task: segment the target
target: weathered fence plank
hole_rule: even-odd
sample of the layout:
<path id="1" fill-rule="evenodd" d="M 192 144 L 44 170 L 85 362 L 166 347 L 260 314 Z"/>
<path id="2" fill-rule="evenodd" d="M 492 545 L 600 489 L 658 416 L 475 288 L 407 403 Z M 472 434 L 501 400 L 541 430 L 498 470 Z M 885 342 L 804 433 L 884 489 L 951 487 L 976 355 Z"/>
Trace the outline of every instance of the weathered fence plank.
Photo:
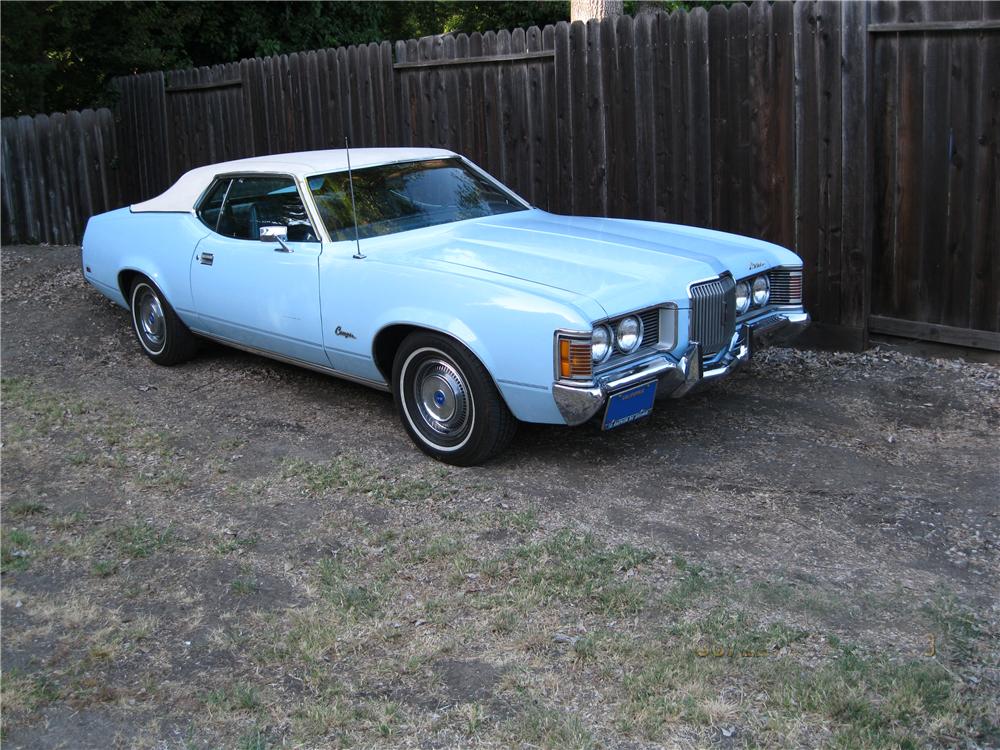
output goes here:
<path id="1" fill-rule="evenodd" d="M 2 196 L 2 241 L 6 244 L 21 242 L 63 244 L 79 241 L 88 218 L 94 214 L 118 208 L 123 201 L 119 178 L 115 123 L 110 110 L 103 109 L 31 117 L 3 118 L 0 145 L 3 167 L 0 188 Z"/>

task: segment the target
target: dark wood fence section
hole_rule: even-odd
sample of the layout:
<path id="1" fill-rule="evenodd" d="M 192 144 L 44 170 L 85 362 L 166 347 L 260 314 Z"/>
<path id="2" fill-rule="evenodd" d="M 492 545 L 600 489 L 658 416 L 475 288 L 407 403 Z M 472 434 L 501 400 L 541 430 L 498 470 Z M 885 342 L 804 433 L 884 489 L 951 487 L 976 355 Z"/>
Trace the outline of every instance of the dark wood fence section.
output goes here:
<path id="1" fill-rule="evenodd" d="M 876 69 L 882 73 L 874 80 L 872 99 L 873 133 L 880 158 L 874 162 L 874 214 L 876 222 L 873 249 L 872 329 L 879 332 L 1000 349 L 1000 189 L 1000 2 L 885 4 L 875 6 L 871 26 Z"/>
<path id="2" fill-rule="evenodd" d="M 2 196 L 2 239 L 5 244 L 20 242 L 35 243 L 69 244 L 79 241 L 89 216 L 122 206 L 126 199 L 119 185 L 120 163 L 116 142 L 116 130 L 112 112 L 106 109 L 88 111 L 3 119 L 2 129 L 2 173 L 0 177 L 0 192 Z"/>
<path id="3" fill-rule="evenodd" d="M 753 3 L 482 34 L 463 34 L 284 55 L 204 68 L 119 78 L 116 120 L 121 204 L 154 196 L 190 167 L 244 156 L 322 148 L 392 145 L 442 146 L 466 154 L 540 207 L 556 212 L 652 219 L 710 227 L 760 237 L 794 249 L 804 258 L 806 303 L 815 318 L 814 337 L 836 346 L 863 347 L 870 325 L 881 331 L 901 320 L 922 327 L 902 334 L 955 340 L 954 330 L 976 329 L 956 342 L 1000 348 L 1000 254 L 997 138 L 1000 131 L 1000 3 L 758 2 Z M 8 124 L 4 121 L 4 205 L 7 212 Z M 34 236 L 5 228 L 5 241 Z"/>

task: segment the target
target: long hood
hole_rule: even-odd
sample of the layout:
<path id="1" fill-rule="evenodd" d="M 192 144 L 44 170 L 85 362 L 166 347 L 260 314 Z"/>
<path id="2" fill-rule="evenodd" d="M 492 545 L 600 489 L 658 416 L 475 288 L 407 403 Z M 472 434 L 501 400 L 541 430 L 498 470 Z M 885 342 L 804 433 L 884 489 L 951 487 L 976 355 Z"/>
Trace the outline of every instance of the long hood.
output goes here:
<path id="1" fill-rule="evenodd" d="M 688 285 L 729 270 L 737 279 L 770 266 L 801 262 L 793 253 L 770 243 L 730 234 L 684 226 L 632 220 L 559 216 L 533 209 L 408 233 L 402 261 L 499 275 L 591 298 L 609 315 L 669 301 L 686 306 Z"/>

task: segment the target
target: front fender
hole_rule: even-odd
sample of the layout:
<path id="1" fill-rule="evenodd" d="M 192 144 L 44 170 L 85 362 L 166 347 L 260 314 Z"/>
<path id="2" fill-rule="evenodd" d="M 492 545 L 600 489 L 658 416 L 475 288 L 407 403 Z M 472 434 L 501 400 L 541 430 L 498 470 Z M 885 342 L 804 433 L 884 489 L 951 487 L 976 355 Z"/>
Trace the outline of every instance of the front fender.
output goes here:
<path id="1" fill-rule="evenodd" d="M 379 382 L 386 380 L 376 364 L 374 346 L 379 333 L 391 326 L 403 325 L 438 331 L 462 343 L 478 358 L 494 380 L 515 416 L 525 421 L 562 423 L 551 396 L 554 368 L 554 332 L 559 329 L 590 330 L 590 321 L 604 312 L 589 298 L 570 299 L 567 293 L 557 290 L 527 289 L 512 280 L 510 284 L 432 268 L 355 260 L 337 261 L 325 249 L 321 268 L 324 344 L 333 367 L 358 377 Z"/>
<path id="2" fill-rule="evenodd" d="M 455 311 L 444 312 L 433 308 L 398 308 L 386 313 L 376 334 L 376 342 L 380 333 L 392 327 L 405 326 L 438 332 L 466 346 L 488 371 L 510 410 L 521 421 L 559 424 L 565 422 L 552 397 L 554 350 L 553 334 L 556 328 L 548 328 L 553 322 L 543 324 L 538 336 L 512 337 L 512 341 L 497 332 L 494 325 L 482 320 L 470 321 L 455 317 Z M 571 326 L 576 329 L 587 328 L 581 318 Z M 528 344 L 529 338 L 536 340 Z"/>

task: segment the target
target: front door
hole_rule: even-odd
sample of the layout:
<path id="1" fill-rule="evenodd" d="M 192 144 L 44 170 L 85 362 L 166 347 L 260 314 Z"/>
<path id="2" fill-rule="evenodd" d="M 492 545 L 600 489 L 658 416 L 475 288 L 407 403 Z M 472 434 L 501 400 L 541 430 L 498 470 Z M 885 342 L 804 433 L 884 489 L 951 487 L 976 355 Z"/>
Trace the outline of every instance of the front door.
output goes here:
<path id="1" fill-rule="evenodd" d="M 316 364 L 329 365 L 323 347 L 319 294 L 318 266 L 322 245 L 310 223 L 294 181 L 285 176 L 237 176 L 220 180 L 205 198 L 210 204 L 199 209 L 200 218 L 215 230 L 199 243 L 192 258 L 191 283 L 194 305 L 200 328 L 207 334 L 242 345 Z M 287 226 L 289 240 L 284 244 L 260 241 L 260 228 L 264 226 Z"/>

